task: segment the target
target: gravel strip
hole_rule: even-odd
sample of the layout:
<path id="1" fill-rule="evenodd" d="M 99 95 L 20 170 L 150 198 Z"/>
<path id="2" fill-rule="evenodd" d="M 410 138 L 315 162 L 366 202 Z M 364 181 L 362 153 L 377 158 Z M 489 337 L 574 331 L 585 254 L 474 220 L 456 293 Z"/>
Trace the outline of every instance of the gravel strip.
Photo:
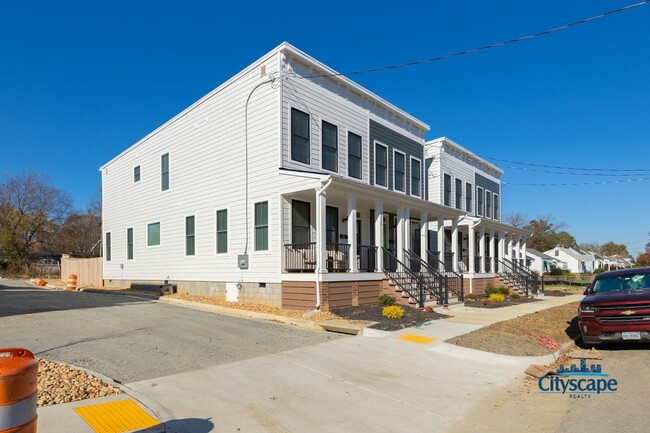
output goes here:
<path id="1" fill-rule="evenodd" d="M 38 379 L 38 395 L 37 406 L 47 406 L 84 400 L 94 398 L 123 393 L 121 389 L 108 384 L 94 376 L 82 370 L 77 369 L 65 364 L 40 358 L 39 362 Z"/>

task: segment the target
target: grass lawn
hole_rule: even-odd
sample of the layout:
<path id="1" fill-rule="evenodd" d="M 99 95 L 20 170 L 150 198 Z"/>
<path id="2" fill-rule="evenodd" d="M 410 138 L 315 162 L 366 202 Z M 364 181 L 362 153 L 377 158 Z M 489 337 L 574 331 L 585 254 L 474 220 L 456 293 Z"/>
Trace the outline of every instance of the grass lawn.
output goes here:
<path id="1" fill-rule="evenodd" d="M 544 310 L 506 321 L 497 323 L 446 341 L 461 346 L 496 353 L 517 356 L 534 356 L 543 355 L 555 352 L 557 348 L 553 343 L 562 344 L 576 338 L 579 334 L 577 323 L 577 314 L 578 302 Z"/>

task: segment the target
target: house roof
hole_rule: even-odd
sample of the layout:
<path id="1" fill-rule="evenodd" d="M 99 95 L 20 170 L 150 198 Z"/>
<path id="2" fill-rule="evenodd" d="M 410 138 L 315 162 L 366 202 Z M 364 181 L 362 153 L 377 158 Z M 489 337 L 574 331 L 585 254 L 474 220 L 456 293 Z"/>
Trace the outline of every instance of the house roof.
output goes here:
<path id="1" fill-rule="evenodd" d="M 584 253 L 572 248 L 568 248 L 557 246 L 552 249 L 545 252 L 545 254 L 549 254 L 554 252 L 555 250 L 559 250 L 572 257 L 577 260 L 581 260 L 586 261 L 595 259 L 593 255 Z"/>
<path id="2" fill-rule="evenodd" d="M 486 167 L 491 170 L 495 171 L 501 175 L 505 172 L 498 167 L 455 142 L 447 137 L 443 136 L 426 142 L 425 145 L 434 145 L 447 146 L 453 148 L 457 151 L 466 155 L 470 159 Z"/>
<path id="3" fill-rule="evenodd" d="M 556 258 L 532 248 L 527 248 L 525 253 L 530 254 L 539 257 L 546 260 L 556 260 Z"/>

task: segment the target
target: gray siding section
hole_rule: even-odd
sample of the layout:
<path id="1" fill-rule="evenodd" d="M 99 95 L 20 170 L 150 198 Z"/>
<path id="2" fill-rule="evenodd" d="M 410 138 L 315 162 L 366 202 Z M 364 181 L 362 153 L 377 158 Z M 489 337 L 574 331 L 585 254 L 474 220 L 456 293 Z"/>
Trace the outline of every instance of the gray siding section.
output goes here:
<path id="1" fill-rule="evenodd" d="M 393 191 L 393 156 L 393 150 L 397 150 L 406 154 L 406 168 L 405 172 L 406 192 L 410 194 L 410 183 L 411 179 L 410 158 L 412 156 L 420 160 L 421 167 L 425 165 L 424 156 L 423 143 L 420 143 L 390 129 L 370 119 L 369 124 L 369 132 L 370 156 L 369 160 L 370 178 L 370 184 L 374 186 L 375 162 L 374 158 L 376 141 L 388 147 L 388 188 Z M 422 197 L 426 180 L 425 175 L 421 173 L 421 180 L 420 197 Z"/>
<path id="2" fill-rule="evenodd" d="M 480 187 L 493 193 L 500 194 L 500 188 L 499 183 L 493 181 L 477 173 L 475 175 L 475 187 Z"/>

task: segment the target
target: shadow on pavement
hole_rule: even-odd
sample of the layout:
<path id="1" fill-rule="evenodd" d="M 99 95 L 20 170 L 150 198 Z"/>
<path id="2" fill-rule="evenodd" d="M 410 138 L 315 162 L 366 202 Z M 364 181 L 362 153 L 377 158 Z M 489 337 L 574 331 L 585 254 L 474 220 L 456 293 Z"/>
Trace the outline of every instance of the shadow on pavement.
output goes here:
<path id="1" fill-rule="evenodd" d="M 212 431 L 215 425 L 208 419 L 190 418 L 186 418 L 187 419 L 171 420 L 166 422 L 161 425 L 137 431 L 133 433 L 158 433 L 162 432 L 169 433 L 208 433 Z"/>

